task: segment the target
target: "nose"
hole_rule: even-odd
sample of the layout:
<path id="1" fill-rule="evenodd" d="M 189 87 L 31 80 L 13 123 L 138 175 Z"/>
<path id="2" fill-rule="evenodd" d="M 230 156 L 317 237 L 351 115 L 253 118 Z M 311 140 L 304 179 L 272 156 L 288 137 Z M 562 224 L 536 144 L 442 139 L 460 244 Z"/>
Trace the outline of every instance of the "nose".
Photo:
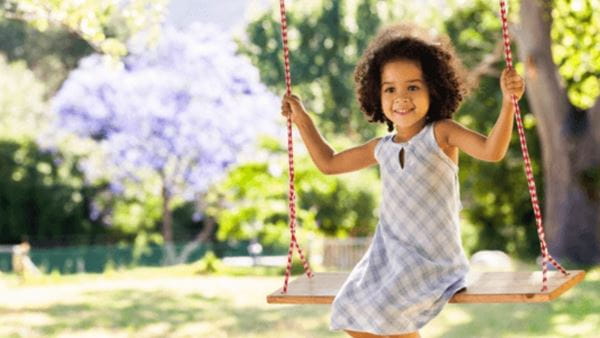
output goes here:
<path id="1" fill-rule="evenodd" d="M 394 104 L 398 104 L 407 103 L 411 100 L 406 96 L 401 96 L 394 99 Z"/>

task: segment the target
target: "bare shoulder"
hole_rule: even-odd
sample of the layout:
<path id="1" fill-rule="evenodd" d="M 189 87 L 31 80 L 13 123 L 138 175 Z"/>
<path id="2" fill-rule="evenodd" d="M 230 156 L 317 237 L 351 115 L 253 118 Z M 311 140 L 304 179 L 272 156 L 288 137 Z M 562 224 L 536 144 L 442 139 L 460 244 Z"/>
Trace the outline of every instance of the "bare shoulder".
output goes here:
<path id="1" fill-rule="evenodd" d="M 374 162 L 375 158 L 375 151 L 377 146 L 382 139 L 382 137 L 376 137 L 359 146 L 356 148 L 359 148 L 366 152 L 369 158 L 371 158 Z"/>
<path id="2" fill-rule="evenodd" d="M 450 142 L 450 136 L 457 132 L 455 130 L 463 128 L 460 124 L 450 119 L 445 119 L 434 122 L 434 134 L 436 141 L 438 145 L 441 149 L 454 163 L 458 164 L 458 158 L 459 148 Z"/>
<path id="3" fill-rule="evenodd" d="M 373 154 L 377 145 L 382 138 L 380 137 L 376 137 L 364 143 L 345 150 L 340 153 L 352 152 L 356 152 L 364 154 L 366 152 L 370 153 L 368 154 Z"/>
<path id="4" fill-rule="evenodd" d="M 337 174 L 349 172 L 364 168 L 376 164 L 375 149 L 380 139 L 381 138 L 375 138 L 365 143 L 345 150 L 335 154 L 332 157 L 325 166 L 325 169 L 321 170 L 328 174 Z"/>
<path id="5" fill-rule="evenodd" d="M 439 146 L 443 148 L 450 146 L 450 136 L 454 133 L 459 129 L 463 128 L 462 125 L 451 119 L 445 119 L 434 122 L 434 132 L 436 140 Z"/>
<path id="6" fill-rule="evenodd" d="M 370 155 L 375 156 L 375 150 L 377 146 L 382 139 L 382 137 L 376 137 L 368 141 L 361 146 L 360 147 L 364 148 L 368 151 Z"/>
<path id="7" fill-rule="evenodd" d="M 384 137 L 375 137 L 367 142 L 366 145 L 373 148 L 374 149 L 377 145 L 383 138 Z"/>

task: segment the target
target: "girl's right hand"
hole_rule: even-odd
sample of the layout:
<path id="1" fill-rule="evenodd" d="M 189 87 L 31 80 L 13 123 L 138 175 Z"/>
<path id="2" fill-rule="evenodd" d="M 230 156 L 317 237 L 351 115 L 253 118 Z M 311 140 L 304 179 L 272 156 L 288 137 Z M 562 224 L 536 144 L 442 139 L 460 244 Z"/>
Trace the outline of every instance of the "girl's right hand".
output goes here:
<path id="1" fill-rule="evenodd" d="M 281 108 L 281 113 L 285 118 L 291 117 L 292 122 L 296 124 L 301 120 L 307 118 L 308 115 L 302 103 L 300 98 L 296 95 L 291 95 L 287 95 L 287 94 L 283 96 Z"/>

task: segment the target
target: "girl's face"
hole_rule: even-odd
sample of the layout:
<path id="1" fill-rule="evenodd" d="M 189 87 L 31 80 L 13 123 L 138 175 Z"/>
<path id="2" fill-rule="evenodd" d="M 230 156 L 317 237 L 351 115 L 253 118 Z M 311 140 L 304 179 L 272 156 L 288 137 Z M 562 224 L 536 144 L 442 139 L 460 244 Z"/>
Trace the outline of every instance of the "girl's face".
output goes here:
<path id="1" fill-rule="evenodd" d="M 384 114 L 389 120 L 393 122 L 397 130 L 420 130 L 425 124 L 425 120 L 430 104 L 429 90 L 423 77 L 420 64 L 412 60 L 401 59 L 388 62 L 382 67 L 381 82 L 381 103 Z"/>

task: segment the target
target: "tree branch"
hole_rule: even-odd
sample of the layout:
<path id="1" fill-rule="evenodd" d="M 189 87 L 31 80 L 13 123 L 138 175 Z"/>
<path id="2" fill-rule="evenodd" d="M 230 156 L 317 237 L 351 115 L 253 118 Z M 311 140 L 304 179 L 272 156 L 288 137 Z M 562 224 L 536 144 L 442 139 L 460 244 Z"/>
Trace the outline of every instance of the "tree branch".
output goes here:
<path id="1" fill-rule="evenodd" d="M 214 229 L 216 225 L 214 219 L 210 217 L 206 217 L 205 220 L 203 229 L 198 233 L 194 240 L 186 244 L 177 258 L 177 264 L 182 264 L 186 262 L 190 254 L 197 248 L 202 244 L 207 242 Z"/>
<path id="2" fill-rule="evenodd" d="M 477 84 L 482 76 L 488 75 L 493 76 L 499 76 L 499 71 L 493 66 L 502 59 L 503 53 L 503 42 L 500 38 L 497 43 L 492 53 L 488 54 L 468 73 L 467 78 L 467 83 L 471 85 Z"/>
<path id="3" fill-rule="evenodd" d="M 79 29 L 71 26 L 59 20 L 53 19 L 47 12 L 45 19 L 50 23 L 56 26 L 61 27 L 65 29 L 72 34 L 78 36 L 94 49 L 97 53 L 104 54 L 101 44 L 99 44 L 86 38 L 85 34 Z M 34 13 L 20 12 L 7 11 L 3 11 L 4 17 L 8 19 L 17 20 L 27 22 L 33 21 L 36 17 Z M 51 9 L 45 8 L 48 12 Z"/>

